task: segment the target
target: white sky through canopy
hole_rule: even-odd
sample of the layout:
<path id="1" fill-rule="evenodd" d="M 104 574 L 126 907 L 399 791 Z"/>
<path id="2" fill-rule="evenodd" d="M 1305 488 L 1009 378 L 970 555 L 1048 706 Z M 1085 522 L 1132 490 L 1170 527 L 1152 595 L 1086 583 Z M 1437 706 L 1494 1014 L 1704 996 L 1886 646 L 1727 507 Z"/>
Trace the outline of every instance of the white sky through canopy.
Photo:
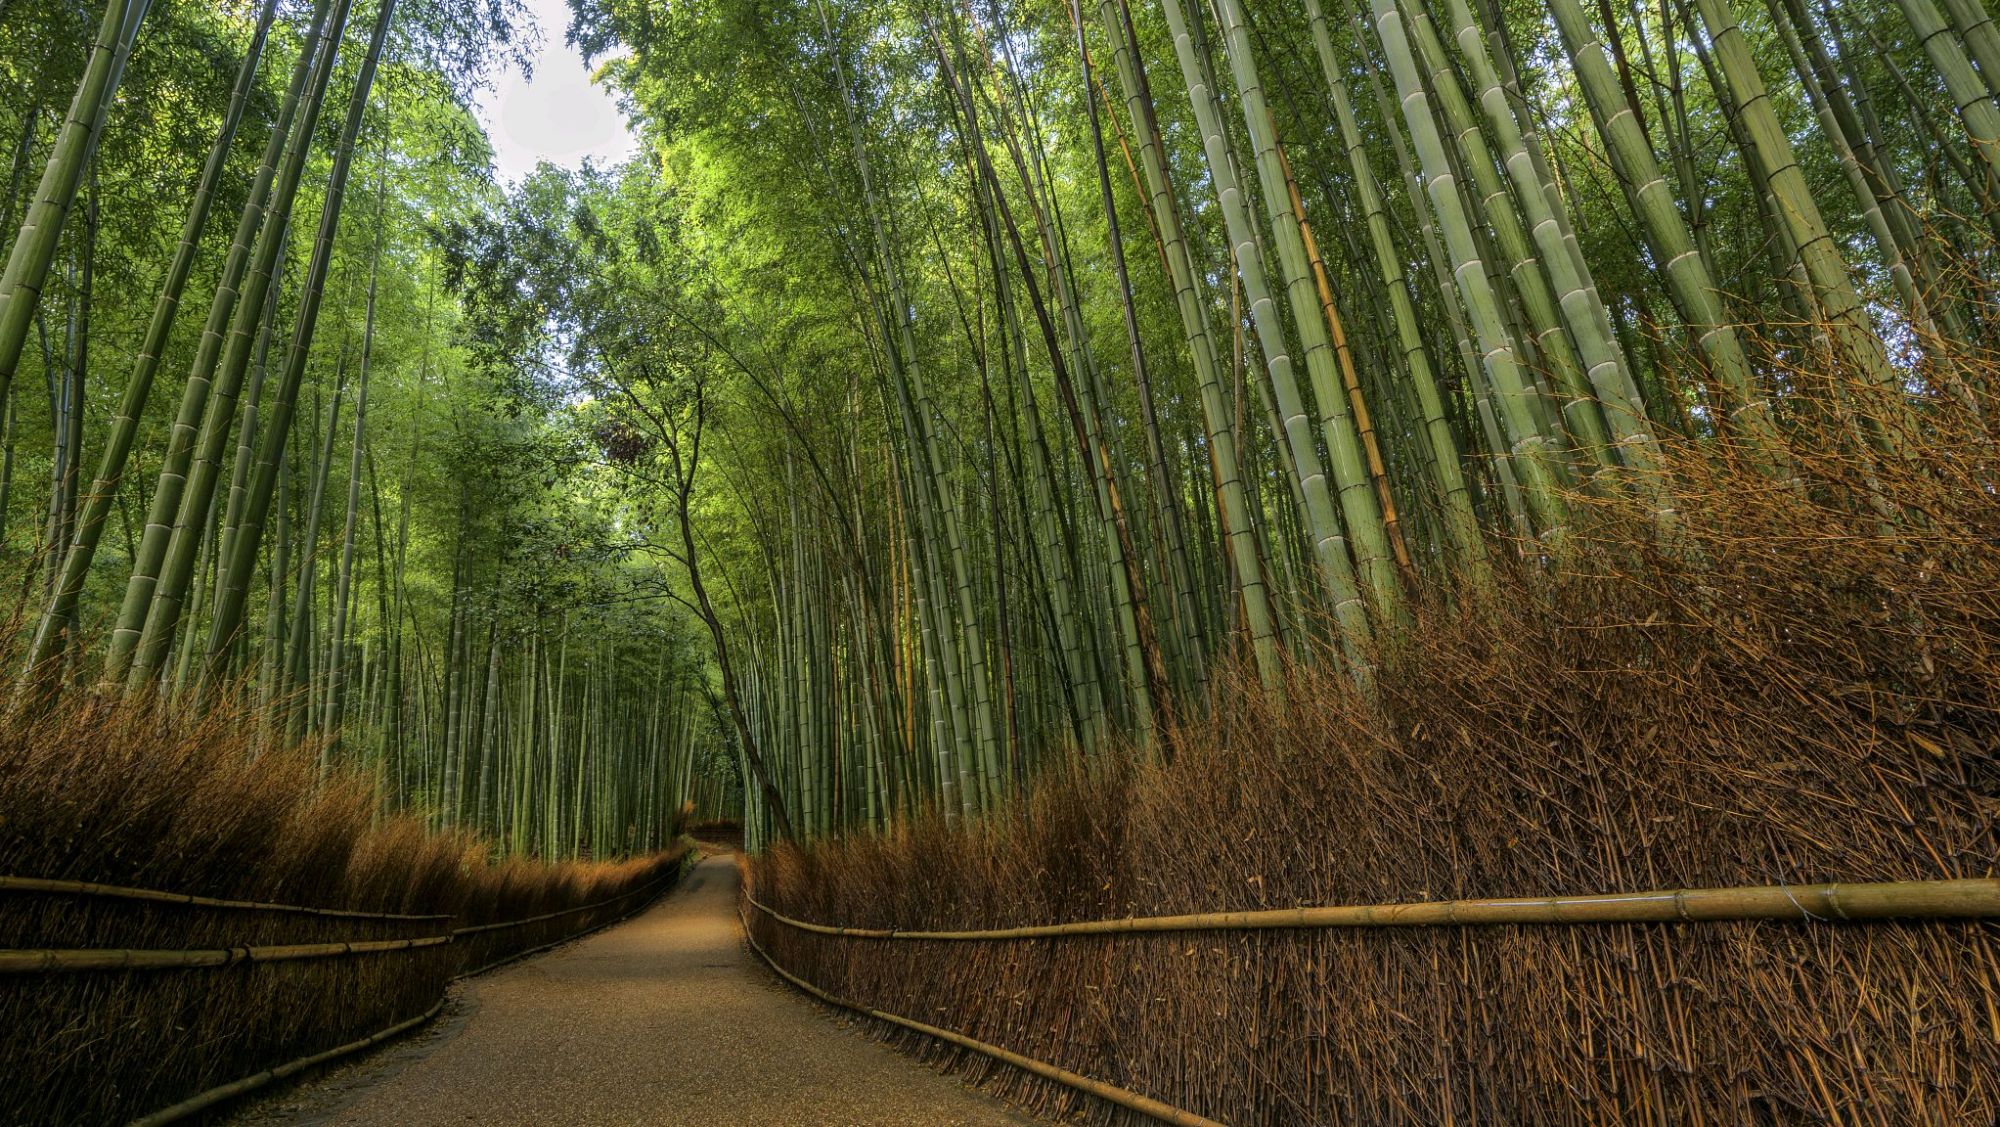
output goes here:
<path id="1" fill-rule="evenodd" d="M 526 6 L 541 31 L 541 44 L 534 60 L 532 82 L 513 66 L 494 77 L 493 88 L 480 94 L 476 110 L 492 141 L 498 175 L 507 183 L 517 182 L 543 160 L 568 168 L 578 168 L 586 157 L 601 165 L 619 163 L 635 154 L 639 144 L 609 91 L 593 84 L 579 54 L 563 40 L 571 17 L 566 0 L 527 0 Z"/>

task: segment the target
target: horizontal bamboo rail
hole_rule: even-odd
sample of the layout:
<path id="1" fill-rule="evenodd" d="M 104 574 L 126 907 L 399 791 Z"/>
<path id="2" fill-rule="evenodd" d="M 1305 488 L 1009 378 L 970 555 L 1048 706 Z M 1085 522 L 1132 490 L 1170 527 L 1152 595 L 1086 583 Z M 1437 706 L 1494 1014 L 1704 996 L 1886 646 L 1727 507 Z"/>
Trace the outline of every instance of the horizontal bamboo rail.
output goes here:
<path id="1" fill-rule="evenodd" d="M 1761 886 L 1668 890 L 1545 898 L 1476 899 L 1242 911 L 1141 917 L 970 930 L 869 929 L 817 924 L 788 917 L 746 894 L 747 902 L 775 922 L 806 932 L 859 939 L 970 941 L 1134 933 L 1286 929 L 1721 921 L 1850 921 L 1900 919 L 2000 919 L 2000 878 L 1954 880 Z"/>
<path id="2" fill-rule="evenodd" d="M 745 920 L 745 941 L 772 970 L 795 986 L 829 1005 L 897 1025 L 981 1054 L 1176 1127 L 1225 1127 L 1219 1122 L 1147 1097 L 943 1028 L 850 1002 L 823 990 L 780 966 L 751 936 Z"/>
<path id="3" fill-rule="evenodd" d="M 129 900 L 195 907 L 301 914 L 325 917 L 403 921 L 433 921 L 451 919 L 449 915 L 432 914 L 421 915 L 324 908 L 287 904 L 223 899 L 148 889 L 110 885 L 93 882 L 9 876 L 0 876 L 0 892 L 60 895 Z"/>
<path id="4" fill-rule="evenodd" d="M 441 946 L 453 942 L 451 934 L 416 938 L 199 949 L 111 949 L 105 948 L 0 950 L 0 974 L 78 971 L 181 969 L 363 955 Z"/>
<path id="5" fill-rule="evenodd" d="M 206 1090 L 188 1099 L 132 1121 L 131 1127 L 156 1127 L 183 1119 L 229 1099 L 328 1061 L 372 1047 L 430 1020 L 442 1011 L 446 1000 L 441 998 L 428 1011 L 365 1037 L 328 1050 L 293 1060 L 256 1074 Z"/>

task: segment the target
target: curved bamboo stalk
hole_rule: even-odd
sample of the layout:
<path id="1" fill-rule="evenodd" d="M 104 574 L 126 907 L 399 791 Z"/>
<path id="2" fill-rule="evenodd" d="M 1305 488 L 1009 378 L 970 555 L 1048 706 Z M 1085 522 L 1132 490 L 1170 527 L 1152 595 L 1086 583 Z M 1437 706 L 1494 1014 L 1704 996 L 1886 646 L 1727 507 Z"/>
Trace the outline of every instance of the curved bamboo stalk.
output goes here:
<path id="1" fill-rule="evenodd" d="M 1031 939 L 1061 936 L 1167 932 L 1442 926 L 1741 921 L 1812 922 L 1911 919 L 2000 919 L 2000 878 L 1679 889 L 1542 898 L 1472 899 L 1185 914 L 957 931 L 847 928 L 795 920 L 746 895 L 746 901 L 774 920 L 805 932 L 863 939 L 962 941 Z"/>

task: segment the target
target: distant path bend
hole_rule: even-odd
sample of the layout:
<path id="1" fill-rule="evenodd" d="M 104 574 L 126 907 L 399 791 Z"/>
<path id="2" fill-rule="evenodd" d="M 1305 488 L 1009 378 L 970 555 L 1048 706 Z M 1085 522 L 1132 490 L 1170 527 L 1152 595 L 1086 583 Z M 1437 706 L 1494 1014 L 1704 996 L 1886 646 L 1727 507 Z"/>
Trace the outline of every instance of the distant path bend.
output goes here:
<path id="1" fill-rule="evenodd" d="M 308 1112 L 302 1122 L 358 1127 L 561 1124 L 812 1127 L 1025 1127 L 1037 1122 L 850 1029 L 775 979 L 744 947 L 735 908 L 740 880 L 732 857 L 703 860 L 670 896 L 641 915 L 562 950 L 476 980 L 476 1007 L 449 1038 L 399 1069 L 381 1065 L 332 1082 L 346 1091 L 332 1111 Z"/>

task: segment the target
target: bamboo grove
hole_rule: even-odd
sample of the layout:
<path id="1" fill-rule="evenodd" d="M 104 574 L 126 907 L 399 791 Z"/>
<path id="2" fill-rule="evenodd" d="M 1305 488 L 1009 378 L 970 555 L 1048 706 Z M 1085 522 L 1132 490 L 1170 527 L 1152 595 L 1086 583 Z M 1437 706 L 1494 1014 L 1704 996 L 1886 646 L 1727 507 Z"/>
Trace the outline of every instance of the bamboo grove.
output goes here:
<path id="1" fill-rule="evenodd" d="M 958 818 L 1002 807 L 1068 746 L 1096 755 L 1172 756 L 1176 726 L 1242 679 L 1281 697 L 1300 665 L 1337 666 L 1364 701 L 1377 663 L 1404 641 L 1418 604 L 1476 611 L 1508 575 L 1560 572 L 1607 512 L 1636 513 L 1656 548 L 1681 551 L 1674 494 L 1713 465 L 1747 469 L 1759 487 L 1871 512 L 1884 532 L 1922 525 L 1870 482 L 1920 466 L 1936 435 L 1970 422 L 1983 445 L 2000 197 L 2000 38 L 1977 0 L 1816 5 L 1809 0 L 1286 0 L 705 4 L 586 0 L 571 33 L 644 117 L 651 166 L 531 184 L 476 242 L 555 266 L 490 280 L 473 316 L 499 317 L 524 287 L 550 316 L 534 339 L 563 353 L 630 504 L 633 534 L 696 583 L 684 606 L 711 624 L 755 833 L 819 836 L 933 809 Z"/>
<path id="2" fill-rule="evenodd" d="M 323 764 L 374 772 L 386 797 L 519 853 L 602 856 L 658 848 L 684 799 L 721 806 L 724 783 L 697 763 L 706 715 L 683 630 L 643 605 L 594 610 L 626 591 L 616 562 L 574 549 L 593 540 L 593 510 L 564 492 L 571 460 L 556 434 L 473 371 L 437 231 L 498 199 L 487 140 L 467 108 L 497 64 L 511 65 L 526 40 L 517 3 L 466 6 L 432 0 L 259 0 L 218 4 L 113 0 L 87 17 L 69 2 L 0 5 L 11 163 L 3 226 L 14 231 L 0 290 L 0 387 L 6 418 L 0 497 L 5 569 L 14 577 L 17 679 L 7 707 L 16 714 L 143 693 L 171 709 L 233 709 L 255 726 L 257 747 L 308 742 Z"/>
<path id="3" fill-rule="evenodd" d="M 752 843 L 999 810 L 1062 755 L 1162 757 L 1219 691 L 1285 696 L 1299 667 L 1337 668 L 1361 701 L 1424 607 L 1474 613 L 1528 576 L 1560 574 L 1608 513 L 1634 513 L 1660 551 L 1683 552 L 1675 494 L 1713 465 L 1746 468 L 1759 487 L 1865 511 L 1884 532 L 1923 526 L 1878 483 L 1926 468 L 1946 430 L 1986 446 L 2000 227 L 2000 35 L 1980 0 L 1202 0 L 900 0 L 896 3 L 574 0 L 570 38 L 637 115 L 645 152 L 621 168 L 553 168 L 498 186 L 467 100 L 514 41 L 515 6 L 389 0 L 180 4 L 111 0 L 86 28 L 70 3 L 0 5 L 13 159 L 3 229 L 17 230 L 0 283 L 0 393 L 6 397 L 0 547 L 19 579 L 17 710 L 138 692 L 181 707 L 244 707 L 265 741 L 307 742 L 378 773 L 385 795 L 524 852 L 604 854 L 655 845 L 669 809 L 743 810 Z"/>

